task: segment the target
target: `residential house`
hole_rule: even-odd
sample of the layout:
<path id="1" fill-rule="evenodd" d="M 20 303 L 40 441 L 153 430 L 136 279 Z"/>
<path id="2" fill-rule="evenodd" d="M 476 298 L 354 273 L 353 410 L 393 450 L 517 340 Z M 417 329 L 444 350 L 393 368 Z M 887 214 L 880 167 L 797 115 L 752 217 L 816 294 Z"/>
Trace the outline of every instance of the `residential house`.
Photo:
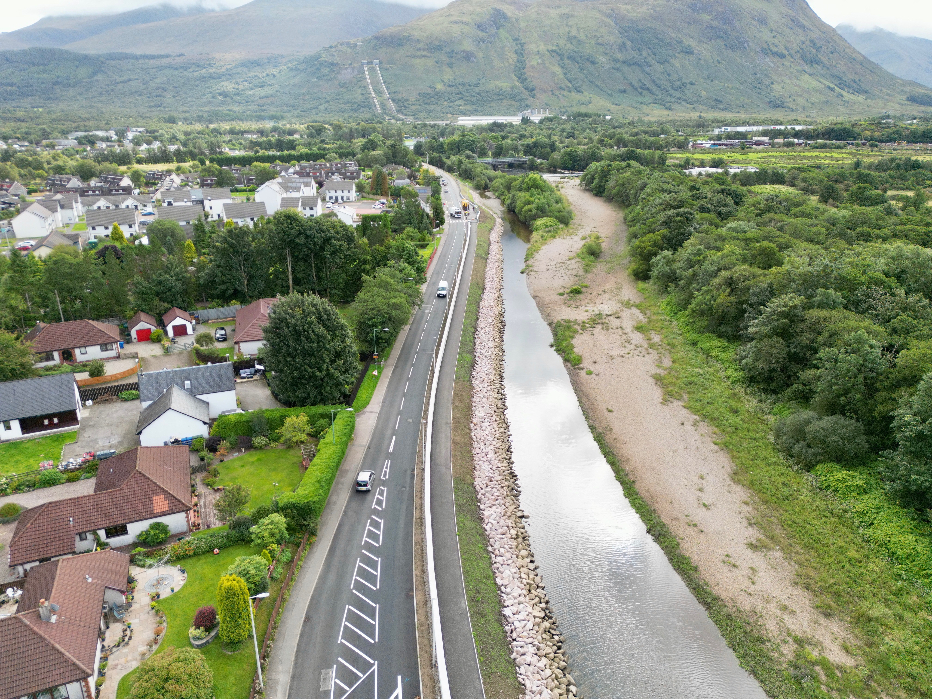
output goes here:
<path id="1" fill-rule="evenodd" d="M 317 196 L 288 196 L 281 199 L 281 209 L 294 209 L 298 211 L 306 218 L 311 218 L 322 215 L 324 210 L 321 198 Z"/>
<path id="2" fill-rule="evenodd" d="M 200 202 L 204 210 L 208 220 L 221 220 L 223 213 L 223 205 L 234 202 L 231 192 L 229 188 L 214 188 L 204 187 L 204 188 L 192 190 L 193 202 Z"/>
<path id="3" fill-rule="evenodd" d="M 80 178 L 72 175 L 49 175 L 46 180 L 46 188 L 56 193 L 61 191 L 70 190 L 78 190 L 82 187 L 83 183 Z"/>
<path id="4" fill-rule="evenodd" d="M 90 699 L 94 697 L 103 648 L 103 634 L 109 623 L 106 610 L 122 607 L 126 602 L 130 555 L 112 550 L 103 550 L 41 564 L 31 569 L 25 581 L 15 612 L 0 619 L 0 698 L 5 699 L 35 698 L 62 699 Z"/>
<path id="5" fill-rule="evenodd" d="M 229 361 L 215 364 L 168 369 L 140 374 L 138 378 L 141 406 L 144 410 L 172 386 L 176 386 L 209 404 L 209 418 L 217 418 L 222 412 L 237 409 L 233 365 Z"/>
<path id="6" fill-rule="evenodd" d="M 93 550 L 98 536 L 114 548 L 134 543 L 137 535 L 155 522 L 164 522 L 172 534 L 186 534 L 189 530 L 189 514 L 192 502 L 189 448 L 185 446 L 161 446 L 157 447 L 138 447 L 110 458 L 100 464 L 93 493 L 41 504 L 22 513 L 18 520 L 9 544 L 9 563 L 19 575 L 41 563 Z"/>
<path id="7" fill-rule="evenodd" d="M 81 247 L 81 241 L 80 234 L 67 234 L 54 231 L 34 244 L 30 251 L 34 256 L 40 259 L 44 259 L 48 257 L 56 247 L 66 246 L 67 247 L 77 247 L 80 251 Z"/>
<path id="8" fill-rule="evenodd" d="M 80 197 L 76 194 L 72 192 L 64 192 L 66 193 L 49 194 L 37 200 L 38 203 L 50 211 L 53 211 L 53 207 L 57 208 L 59 213 L 59 217 L 58 221 L 61 226 L 76 224 L 83 213 L 83 208 L 80 203 Z"/>
<path id="9" fill-rule="evenodd" d="M 88 236 L 92 241 L 102 237 L 110 237 L 114 224 L 118 224 L 127 238 L 140 232 L 140 213 L 135 209 L 127 209 L 118 208 L 114 209 L 88 209 L 85 216 Z"/>
<path id="10" fill-rule="evenodd" d="M 61 205 L 59 201 L 54 199 L 42 199 L 35 202 L 41 206 L 52 214 L 53 227 L 58 228 L 62 227 L 62 218 Z"/>
<path id="11" fill-rule="evenodd" d="M 350 180 L 332 179 L 326 182 L 321 190 L 321 194 L 325 197 L 326 201 L 333 203 L 336 202 L 352 202 L 356 200 L 355 182 Z"/>
<path id="12" fill-rule="evenodd" d="M 137 422 L 136 433 L 140 438 L 141 447 L 168 445 L 172 440 L 196 437 L 205 437 L 209 436 L 210 414 L 210 405 L 206 401 L 192 395 L 176 385 L 172 385 L 158 398 L 141 411 Z"/>
<path id="13" fill-rule="evenodd" d="M 265 345 L 264 328 L 268 323 L 268 317 L 270 309 L 277 302 L 278 298 L 263 298 L 237 310 L 233 340 L 235 352 L 247 356 L 256 356 L 260 348 Z"/>
<path id="14" fill-rule="evenodd" d="M 265 204 L 268 215 L 272 215 L 281 208 L 281 201 L 283 197 L 287 196 L 287 193 L 278 180 L 270 180 L 258 187 L 255 193 L 255 201 Z"/>
<path id="15" fill-rule="evenodd" d="M 15 237 L 21 239 L 28 238 L 39 239 L 49 235 L 55 228 L 56 214 L 37 203 L 33 203 L 12 220 L 12 225 Z"/>
<path id="16" fill-rule="evenodd" d="M 36 354 L 36 366 L 40 367 L 67 362 L 81 362 L 97 359 L 106 360 L 120 358 L 120 342 L 119 328 L 115 325 L 89 320 L 79 320 L 51 324 L 37 323 L 25 337 L 26 342 L 31 343 L 33 350 Z"/>
<path id="17" fill-rule="evenodd" d="M 27 195 L 27 189 L 21 183 L 14 181 L 5 181 L 0 183 L 0 191 L 5 192 L 12 197 L 19 197 Z"/>
<path id="18" fill-rule="evenodd" d="M 0 442 L 46 434 L 79 426 L 81 417 L 81 400 L 74 374 L 68 373 L 0 383 Z"/>
<path id="19" fill-rule="evenodd" d="M 194 319 L 185 311 L 176 307 L 174 307 L 164 314 L 162 318 L 166 334 L 169 338 L 193 335 L 195 324 Z"/>
<path id="20" fill-rule="evenodd" d="M 191 190 L 186 188 L 174 189 L 166 190 L 160 189 L 154 194 L 154 199 L 160 202 L 161 206 L 189 205 L 193 203 Z"/>
<path id="21" fill-rule="evenodd" d="M 150 341 L 152 332 L 158 328 L 158 322 L 154 316 L 141 311 L 138 311 L 130 320 L 128 324 L 128 331 L 133 342 L 145 342 Z"/>
<path id="22" fill-rule="evenodd" d="M 156 220 L 170 220 L 175 221 L 182 226 L 193 226 L 194 223 L 199 220 L 204 213 L 204 207 L 200 204 L 191 204 L 189 201 L 187 205 L 166 205 L 155 207 L 155 216 Z"/>
<path id="23" fill-rule="evenodd" d="M 116 209 L 120 208 L 135 209 L 142 211 L 152 211 L 152 200 L 150 196 L 137 194 L 129 195 L 121 194 L 119 195 L 106 195 L 86 197 L 81 199 L 81 205 L 87 209 Z"/>
<path id="24" fill-rule="evenodd" d="M 266 204 L 260 201 L 255 202 L 235 203 L 228 203 L 223 205 L 223 217 L 224 221 L 232 221 L 238 225 L 246 225 L 251 226 L 259 219 L 269 215 Z"/>
<path id="25" fill-rule="evenodd" d="M 379 215 L 385 213 L 384 209 L 375 207 L 373 202 L 367 201 L 360 201 L 358 202 L 346 202 L 336 205 L 331 209 L 341 221 L 354 227 L 360 225 L 363 216 L 370 215 Z"/>

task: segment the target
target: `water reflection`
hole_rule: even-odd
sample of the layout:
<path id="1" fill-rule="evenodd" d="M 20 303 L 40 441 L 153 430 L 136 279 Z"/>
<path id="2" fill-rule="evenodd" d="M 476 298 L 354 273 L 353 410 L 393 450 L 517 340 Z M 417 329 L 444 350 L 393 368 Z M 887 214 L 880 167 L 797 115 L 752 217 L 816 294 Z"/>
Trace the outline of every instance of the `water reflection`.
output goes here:
<path id="1" fill-rule="evenodd" d="M 590 433 L 560 358 L 549 346 L 552 337 L 528 291 L 521 270 L 527 245 L 506 228 L 504 240 L 506 320 L 506 390 L 515 466 L 522 488 L 521 505 L 530 516 L 528 527 L 536 559 L 541 569 L 560 629 L 565 636 L 573 677 L 585 699 L 630 698 L 753 699 L 766 697 L 756 682 L 743 670 L 709 618 L 671 566 L 625 498 Z"/>

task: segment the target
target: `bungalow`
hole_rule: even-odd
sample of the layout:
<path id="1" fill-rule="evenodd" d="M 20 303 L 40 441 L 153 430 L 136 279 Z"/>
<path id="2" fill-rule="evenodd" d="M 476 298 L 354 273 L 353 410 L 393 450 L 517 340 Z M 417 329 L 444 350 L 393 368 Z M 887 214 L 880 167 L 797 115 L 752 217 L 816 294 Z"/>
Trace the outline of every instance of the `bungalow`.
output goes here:
<path id="1" fill-rule="evenodd" d="M 30 251 L 34 256 L 40 259 L 46 259 L 56 247 L 75 247 L 82 248 L 79 234 L 65 234 L 54 231 L 33 245 Z"/>
<path id="2" fill-rule="evenodd" d="M 128 331 L 133 342 L 146 342 L 150 340 L 152 332 L 158 328 L 158 322 L 155 317 L 141 311 L 138 311 L 130 320 L 128 324 Z"/>
<path id="3" fill-rule="evenodd" d="M 9 564 L 19 576 L 40 563 L 93 550 L 98 536 L 115 548 L 133 543 L 137 535 L 155 522 L 164 522 L 172 534 L 183 534 L 189 532 L 189 514 L 192 504 L 189 448 L 185 446 L 161 446 L 157 447 L 140 447 L 121 453 L 103 462 L 99 468 L 93 493 L 42 504 L 23 512 L 16 525 L 9 544 Z"/>
<path id="4" fill-rule="evenodd" d="M 204 213 L 204 207 L 200 204 L 191 204 L 189 201 L 187 205 L 165 205 L 154 208 L 156 220 L 170 220 L 175 221 L 182 226 L 188 226 L 192 225 L 201 218 Z"/>
<path id="5" fill-rule="evenodd" d="M 68 373 L 0 383 L 0 442 L 28 437 L 32 437 L 79 426 L 81 414 L 81 400 L 74 374 Z"/>
<path id="6" fill-rule="evenodd" d="M 355 182 L 349 180 L 331 179 L 326 182 L 320 192 L 328 202 L 339 202 L 356 201 Z"/>
<path id="7" fill-rule="evenodd" d="M 99 237 L 110 237 L 115 223 L 119 225 L 125 236 L 135 235 L 140 232 L 140 213 L 134 209 L 127 209 L 117 208 L 115 209 L 89 209 L 85 217 L 89 238 L 95 240 Z"/>
<path id="8" fill-rule="evenodd" d="M 194 202 L 200 202 L 204 210 L 208 220 L 218 220 L 222 218 L 224 204 L 235 202 L 229 188 L 215 188 L 203 187 L 205 188 L 192 190 L 192 194 Z"/>
<path id="9" fill-rule="evenodd" d="M 208 402 L 192 395 L 176 385 L 172 385 L 158 398 L 141 411 L 137 424 L 136 433 L 140 438 L 140 443 L 142 447 L 166 445 L 175 438 L 204 437 L 209 436 L 210 406 Z"/>
<path id="10" fill-rule="evenodd" d="M 192 194 L 190 189 L 182 188 L 183 189 L 160 190 L 155 193 L 154 198 L 160 202 L 162 206 L 188 205 L 192 204 Z"/>
<path id="11" fill-rule="evenodd" d="M 160 398 L 170 387 L 176 386 L 209 404 L 209 418 L 217 418 L 221 412 L 237 409 L 233 365 L 229 362 L 163 370 L 141 373 L 138 378 L 141 408 L 145 409 Z"/>
<path id="12" fill-rule="evenodd" d="M 126 602 L 130 557 L 126 554 L 111 550 L 105 550 L 41 564 L 32 569 L 26 579 L 14 614 L 0 619 L 0 698 L 13 699 L 24 697 L 45 697 L 59 699 L 86 699 L 94 696 L 103 647 L 103 634 L 109 623 L 105 611 L 123 606 Z"/>
<path id="13" fill-rule="evenodd" d="M 194 334 L 195 323 L 192 317 L 185 311 L 176 307 L 172 307 L 162 318 L 166 333 L 169 338 L 192 335 Z"/>
<path id="14" fill-rule="evenodd" d="M 264 328 L 268 323 L 268 315 L 271 308 L 277 302 L 278 298 L 263 298 L 237 310 L 234 335 L 233 341 L 236 353 L 248 356 L 256 356 L 260 348 L 265 345 Z"/>
<path id="15" fill-rule="evenodd" d="M 51 233 L 55 228 L 56 214 L 37 203 L 35 202 L 11 220 L 15 238 L 42 238 Z"/>
<path id="16" fill-rule="evenodd" d="M 48 324 L 39 322 L 25 335 L 25 340 L 31 344 L 36 356 L 36 366 L 40 367 L 67 362 L 81 362 L 97 359 L 115 359 L 120 357 L 120 339 L 119 328 L 115 325 L 89 320 L 80 320 Z"/>
<path id="17" fill-rule="evenodd" d="M 228 203 L 223 205 L 223 219 L 226 221 L 232 221 L 237 225 L 246 225 L 251 226 L 259 219 L 269 215 L 266 204 L 260 201 L 255 202 L 237 203 Z"/>

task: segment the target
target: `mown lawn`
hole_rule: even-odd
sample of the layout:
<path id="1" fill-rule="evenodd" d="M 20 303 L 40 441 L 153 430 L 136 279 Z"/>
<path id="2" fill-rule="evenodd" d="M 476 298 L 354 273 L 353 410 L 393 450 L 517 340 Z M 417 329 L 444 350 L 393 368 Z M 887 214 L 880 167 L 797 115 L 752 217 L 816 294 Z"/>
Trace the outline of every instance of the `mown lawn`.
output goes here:
<path id="1" fill-rule="evenodd" d="M 243 544 L 223 550 L 217 555 L 208 554 L 187 559 L 181 562 L 188 575 L 186 584 L 177 592 L 159 602 L 159 607 L 165 612 L 167 623 L 166 635 L 157 653 L 171 646 L 180 648 L 189 647 L 188 630 L 199 607 L 206 605 L 216 605 L 216 589 L 219 579 L 238 556 L 257 554 L 258 550 L 250 545 Z M 251 683 L 256 671 L 256 665 L 252 639 L 242 642 L 236 649 L 225 648 L 218 639 L 202 650 L 213 672 L 216 699 L 245 699 L 249 696 Z M 260 603 L 255 616 L 257 634 L 260 646 L 269 623 L 274 601 L 280 590 L 284 575 L 270 584 L 270 597 Z M 135 671 L 124 676 L 119 684 L 117 699 L 126 699 L 131 691 Z"/>
<path id="2" fill-rule="evenodd" d="M 235 484 L 243 485 L 250 490 L 250 501 L 246 509 L 251 510 L 261 505 L 271 504 L 274 496 L 293 491 L 302 478 L 300 448 L 283 449 L 271 448 L 262 450 L 251 451 L 218 464 L 219 473 L 218 485 L 227 486 Z"/>
<path id="3" fill-rule="evenodd" d="M 45 437 L 8 443 L 0 445 L 0 475 L 15 474 L 36 470 L 42 461 L 51 460 L 57 463 L 61 457 L 63 446 L 76 440 L 77 430 Z"/>

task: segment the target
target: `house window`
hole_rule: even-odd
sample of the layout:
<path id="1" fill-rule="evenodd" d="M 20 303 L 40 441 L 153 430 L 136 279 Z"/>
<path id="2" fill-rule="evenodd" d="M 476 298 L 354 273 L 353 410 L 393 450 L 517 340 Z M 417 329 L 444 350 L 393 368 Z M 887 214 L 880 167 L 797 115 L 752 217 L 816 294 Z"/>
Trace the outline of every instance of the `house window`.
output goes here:
<path id="1" fill-rule="evenodd" d="M 48 362 L 55 361 L 56 358 L 54 352 L 46 352 L 40 355 L 40 362 Z"/>
<path id="2" fill-rule="evenodd" d="M 3 429 L 8 431 L 12 429 L 11 421 L 3 421 Z"/>
<path id="3" fill-rule="evenodd" d="M 112 351 L 114 347 L 114 343 L 108 343 L 104 344 L 100 344 L 100 350 L 103 352 Z"/>
<path id="4" fill-rule="evenodd" d="M 87 541 L 90 537 L 89 533 L 85 532 L 77 533 L 77 537 L 79 541 Z"/>
<path id="5" fill-rule="evenodd" d="M 88 352 L 87 347 L 80 347 L 79 349 L 78 347 L 79 354 L 87 354 Z"/>
<path id="6" fill-rule="evenodd" d="M 127 525 L 118 525 L 111 527 L 105 529 L 105 538 L 110 539 L 116 538 L 128 535 L 128 530 Z"/>

